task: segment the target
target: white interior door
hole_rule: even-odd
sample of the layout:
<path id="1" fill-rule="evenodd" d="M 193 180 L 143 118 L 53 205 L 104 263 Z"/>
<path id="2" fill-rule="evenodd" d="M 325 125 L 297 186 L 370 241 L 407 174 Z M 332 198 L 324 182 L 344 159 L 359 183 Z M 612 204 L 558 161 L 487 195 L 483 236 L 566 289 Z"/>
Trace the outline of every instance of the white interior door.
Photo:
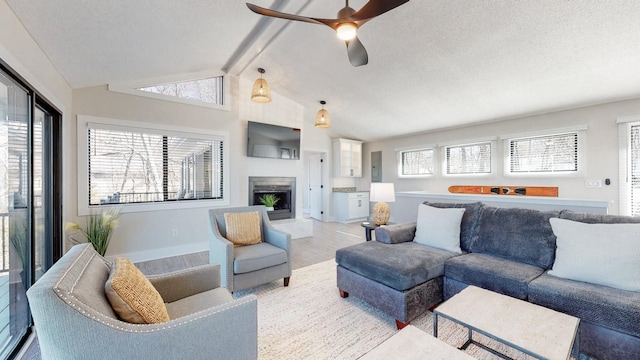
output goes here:
<path id="1" fill-rule="evenodd" d="M 322 202 L 323 186 L 322 182 L 323 176 L 323 153 L 314 154 L 309 157 L 309 209 L 311 217 L 319 220 L 323 220 L 323 206 Z"/>

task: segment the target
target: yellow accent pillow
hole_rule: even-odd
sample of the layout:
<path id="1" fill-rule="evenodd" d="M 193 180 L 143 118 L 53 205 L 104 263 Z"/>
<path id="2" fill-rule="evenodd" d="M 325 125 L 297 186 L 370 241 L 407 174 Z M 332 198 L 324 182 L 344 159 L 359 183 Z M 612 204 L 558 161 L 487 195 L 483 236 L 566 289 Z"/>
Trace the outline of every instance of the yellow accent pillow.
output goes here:
<path id="1" fill-rule="evenodd" d="M 224 213 L 227 234 L 226 238 L 234 244 L 234 247 L 256 244 L 261 242 L 261 220 L 259 212 L 249 212 L 245 213 Z"/>
<path id="2" fill-rule="evenodd" d="M 116 257 L 113 262 L 108 280 L 105 285 L 105 291 L 108 299 L 114 311 L 122 320 L 132 323 L 147 324 L 166 322 L 170 320 L 165 304 L 161 296 L 151 283 L 145 276 L 129 259 L 122 257 Z"/>

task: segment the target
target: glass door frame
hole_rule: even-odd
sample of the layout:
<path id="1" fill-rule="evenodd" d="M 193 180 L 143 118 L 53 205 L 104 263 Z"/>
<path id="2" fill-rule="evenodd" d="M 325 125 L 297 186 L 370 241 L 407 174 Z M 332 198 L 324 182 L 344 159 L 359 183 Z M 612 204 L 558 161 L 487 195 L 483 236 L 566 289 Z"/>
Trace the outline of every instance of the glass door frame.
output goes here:
<path id="1" fill-rule="evenodd" d="M 29 255 L 26 278 L 26 289 L 36 281 L 35 234 L 34 230 L 36 223 L 35 214 L 34 177 L 34 127 L 36 108 L 46 114 L 43 121 L 42 158 L 42 188 L 46 187 L 47 201 L 47 205 L 44 198 L 41 203 L 46 204 L 45 212 L 48 224 L 46 228 L 44 248 L 45 255 L 42 271 L 45 271 L 62 256 L 63 246 L 62 203 L 62 112 L 52 104 L 24 79 L 0 58 L 0 71 L 27 92 L 29 102 L 27 139 L 28 173 L 26 185 L 29 189 L 27 203 L 28 228 L 27 233 L 27 247 Z M 33 321 L 29 312 L 28 317 L 28 327 L 20 340 L 12 343 L 5 349 L 0 349 L 0 356 L 6 355 L 10 358 L 14 357 L 21 349 L 32 332 Z"/>

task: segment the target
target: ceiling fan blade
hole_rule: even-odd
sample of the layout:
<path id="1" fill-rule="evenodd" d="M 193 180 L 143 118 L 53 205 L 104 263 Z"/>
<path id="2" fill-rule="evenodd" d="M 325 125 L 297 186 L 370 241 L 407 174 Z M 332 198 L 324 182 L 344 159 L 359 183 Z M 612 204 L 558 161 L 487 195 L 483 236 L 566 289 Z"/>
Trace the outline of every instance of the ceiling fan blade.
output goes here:
<path id="1" fill-rule="evenodd" d="M 254 5 L 255 4 L 246 3 L 247 7 L 252 11 L 260 15 L 284 19 L 317 24 L 323 24 L 335 29 L 339 23 L 337 19 L 323 19 L 300 16 L 299 15 L 284 13 Z"/>
<path id="2" fill-rule="evenodd" d="M 366 4 L 358 11 L 351 15 L 351 19 L 357 22 L 361 25 L 365 22 L 375 17 L 380 15 L 408 2 L 410 0 L 371 0 Z"/>
<path id="3" fill-rule="evenodd" d="M 368 55 L 366 50 L 363 45 L 359 40 L 357 36 L 351 40 L 346 41 L 346 43 L 349 60 L 352 66 L 356 67 L 368 64 Z"/>

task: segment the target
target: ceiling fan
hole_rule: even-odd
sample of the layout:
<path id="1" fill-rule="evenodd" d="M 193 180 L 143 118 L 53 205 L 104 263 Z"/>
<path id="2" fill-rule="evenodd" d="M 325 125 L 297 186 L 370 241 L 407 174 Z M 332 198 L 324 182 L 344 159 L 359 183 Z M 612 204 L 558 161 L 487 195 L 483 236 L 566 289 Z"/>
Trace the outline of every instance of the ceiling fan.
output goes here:
<path id="1" fill-rule="evenodd" d="M 266 16 L 310 23 L 327 25 L 337 32 L 337 37 L 345 41 L 348 55 L 350 63 L 355 67 L 368 64 L 368 55 L 366 50 L 357 37 L 357 32 L 360 27 L 370 20 L 403 4 L 410 0 L 369 0 L 360 10 L 356 11 L 348 5 L 350 1 L 346 0 L 346 6 L 337 12 L 337 19 L 326 19 L 306 17 L 297 15 L 284 13 L 269 9 L 264 8 L 248 3 L 246 4 L 249 9 L 258 14 Z"/>

